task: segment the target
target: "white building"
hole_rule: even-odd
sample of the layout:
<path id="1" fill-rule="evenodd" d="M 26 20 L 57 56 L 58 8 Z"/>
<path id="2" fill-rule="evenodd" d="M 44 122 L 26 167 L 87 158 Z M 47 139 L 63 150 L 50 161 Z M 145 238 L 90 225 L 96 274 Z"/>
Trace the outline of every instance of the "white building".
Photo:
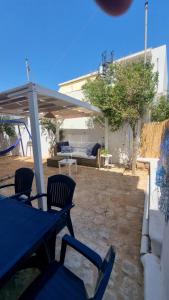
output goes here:
<path id="1" fill-rule="evenodd" d="M 168 78 L 167 57 L 167 50 L 166 45 L 163 45 L 156 48 L 149 48 L 147 51 L 147 56 L 154 65 L 154 71 L 157 71 L 159 74 L 159 78 L 157 94 L 160 95 L 166 94 L 168 89 Z M 97 76 L 98 72 L 99 71 L 94 71 L 96 72 L 89 73 L 87 74 L 70 80 L 59 84 L 59 91 L 65 94 L 70 95 L 81 100 L 85 99 L 84 98 L 82 90 L 82 87 L 88 79 L 93 79 Z M 144 58 L 144 51 L 141 51 L 121 58 L 114 61 L 116 62 L 131 61 L 136 60 L 142 58 Z"/>
<path id="2" fill-rule="evenodd" d="M 94 125 L 90 118 L 84 117 L 86 118 L 82 118 L 70 119 L 65 119 L 62 126 L 64 133 L 65 140 L 67 140 L 74 145 L 80 146 L 84 146 L 87 144 L 94 144 L 95 142 L 104 143 L 104 138 L 105 134 L 104 130 L 104 126 Z M 109 151 L 113 156 L 113 163 L 127 163 L 131 155 L 132 141 L 132 136 L 131 131 L 129 127 L 125 126 L 126 127 L 119 130 L 120 131 L 112 132 L 109 129 Z M 151 61 L 154 65 L 154 70 L 159 72 L 159 76 L 158 90 L 157 93 L 159 95 L 164 95 L 167 93 L 168 85 L 167 57 L 166 45 L 164 45 L 159 47 L 150 49 L 147 50 L 147 56 Z M 88 79 L 95 79 L 99 71 L 96 71 L 85 75 L 59 84 L 59 92 L 63 93 L 83 101 L 84 99 L 82 87 Z M 49 157 L 49 139 L 43 135 L 41 131 L 41 135 L 42 153 L 43 157 Z M 144 51 L 142 51 L 116 60 L 116 62 L 136 60 L 137 59 L 144 58 Z M 26 154 L 26 146 L 29 139 L 27 135 L 23 134 L 23 141 L 25 152 Z M 19 153 L 22 154 L 21 148 Z M 28 149 L 28 155 L 30 152 Z"/>
<path id="3" fill-rule="evenodd" d="M 88 118 L 82 118 L 74 120 L 73 119 L 65 120 L 63 124 L 63 128 L 65 133 L 65 138 L 74 143 L 86 144 L 87 143 L 98 142 L 102 143 L 104 140 L 104 128 L 100 126 L 100 127 L 91 128 L 88 124 L 92 125 Z M 109 132 L 109 152 L 113 154 L 113 158 L 114 162 L 119 163 L 123 163 L 127 162 L 130 157 L 131 153 L 131 142 L 132 136 L 129 128 L 125 126 L 126 127 L 116 132 Z M 167 53 L 166 44 L 156 48 L 151 48 L 147 50 L 147 57 L 154 65 L 154 71 L 158 71 L 159 77 L 157 92 L 157 96 L 163 95 L 167 95 L 168 85 L 168 78 L 167 57 Z M 84 97 L 82 87 L 88 79 L 95 79 L 99 71 L 97 71 L 90 73 L 59 84 L 59 92 L 75 97 L 83 101 Z M 144 57 L 145 52 L 143 51 L 121 58 L 114 62 L 131 61 L 136 60 Z"/>

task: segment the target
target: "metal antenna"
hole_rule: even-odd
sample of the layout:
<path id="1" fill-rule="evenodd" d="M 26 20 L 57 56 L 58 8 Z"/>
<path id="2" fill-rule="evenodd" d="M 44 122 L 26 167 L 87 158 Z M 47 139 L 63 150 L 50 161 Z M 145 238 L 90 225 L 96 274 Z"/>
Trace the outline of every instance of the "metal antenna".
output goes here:
<path id="1" fill-rule="evenodd" d="M 99 67 L 99 74 L 103 76 L 107 76 L 106 75 L 109 65 L 113 63 L 114 57 L 114 51 L 111 51 L 109 55 L 108 55 L 107 51 L 103 51 L 105 52 L 102 52 L 101 56 L 102 58 L 102 62 L 100 66 Z"/>
<path id="2" fill-rule="evenodd" d="M 114 51 L 112 50 L 110 54 L 110 62 L 113 63 L 114 59 Z"/>
<path id="3" fill-rule="evenodd" d="M 27 81 L 30 82 L 30 68 L 28 58 L 25 59 L 26 71 Z"/>
<path id="4" fill-rule="evenodd" d="M 106 61 L 107 57 L 107 51 L 105 50 L 102 54 L 102 65 L 104 65 Z"/>
<path id="5" fill-rule="evenodd" d="M 144 63 L 148 62 L 147 61 L 147 49 L 148 33 L 148 0 L 146 0 L 145 3 L 145 35 L 144 40 L 145 38 L 144 43 Z"/>

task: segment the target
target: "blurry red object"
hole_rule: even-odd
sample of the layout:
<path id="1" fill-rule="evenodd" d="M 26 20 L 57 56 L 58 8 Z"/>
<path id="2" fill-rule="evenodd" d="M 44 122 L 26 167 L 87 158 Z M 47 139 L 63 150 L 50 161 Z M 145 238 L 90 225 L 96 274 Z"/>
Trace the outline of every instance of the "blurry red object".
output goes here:
<path id="1" fill-rule="evenodd" d="M 132 2 L 132 0 L 95 0 L 98 5 L 107 13 L 112 16 L 118 16 L 126 12 L 130 6 Z"/>

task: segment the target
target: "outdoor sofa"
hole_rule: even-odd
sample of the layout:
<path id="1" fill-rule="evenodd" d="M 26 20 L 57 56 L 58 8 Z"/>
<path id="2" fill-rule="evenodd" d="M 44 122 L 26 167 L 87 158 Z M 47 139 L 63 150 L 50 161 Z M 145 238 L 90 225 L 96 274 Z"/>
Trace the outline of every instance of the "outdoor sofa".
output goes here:
<path id="1" fill-rule="evenodd" d="M 99 160 L 101 145 L 98 143 L 88 146 L 88 145 L 81 147 L 75 147 L 71 145 L 69 145 L 69 142 L 63 142 L 57 144 L 57 151 L 55 156 L 47 159 L 47 166 L 54 167 L 58 167 L 58 162 L 63 159 L 66 158 L 72 158 L 77 160 L 77 164 L 80 165 L 94 167 L 99 167 Z"/>

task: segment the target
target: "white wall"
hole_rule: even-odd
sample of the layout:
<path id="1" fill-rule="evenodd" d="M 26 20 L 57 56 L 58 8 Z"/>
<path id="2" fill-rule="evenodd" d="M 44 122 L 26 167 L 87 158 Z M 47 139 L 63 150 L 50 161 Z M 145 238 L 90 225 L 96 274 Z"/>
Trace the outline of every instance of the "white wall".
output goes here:
<path id="1" fill-rule="evenodd" d="M 164 234 L 163 238 L 162 251 L 161 264 L 162 274 L 162 278 L 164 289 L 164 299 L 167 300 L 169 299 L 169 222 L 167 223 L 165 223 Z"/>
<path id="2" fill-rule="evenodd" d="M 123 164 L 127 164 L 131 157 L 132 153 L 132 133 L 130 127 L 127 125 L 115 132 L 111 132 L 113 131 L 109 130 L 109 152 L 112 154 L 113 158 L 113 162 L 116 163 Z"/>
<path id="3" fill-rule="evenodd" d="M 77 129 L 68 129 L 64 131 L 64 139 L 68 141 L 71 145 L 84 147 L 88 145 L 93 145 L 98 142 L 98 143 L 103 144 L 104 142 L 104 130 L 100 128 L 96 128 L 94 129 L 81 130 Z"/>
<path id="4" fill-rule="evenodd" d="M 110 129 L 109 132 L 109 153 L 111 153 L 113 157 L 113 163 L 127 164 L 131 156 L 132 152 L 132 135 L 131 130 L 129 126 L 125 126 L 119 130 L 113 133 Z M 65 129 L 64 132 L 65 140 L 67 140 L 73 145 L 79 146 L 83 146 L 91 144 L 91 145 L 97 142 L 101 144 L 104 144 L 104 129 L 103 127 L 95 126 L 94 128 L 88 129 Z"/>
<path id="5" fill-rule="evenodd" d="M 157 92 L 159 94 L 166 94 L 168 89 L 168 77 L 167 60 L 167 52 L 166 45 L 164 45 L 159 47 L 151 49 L 152 57 L 152 62 L 154 65 L 154 71 L 158 71 L 159 75 L 158 89 Z"/>
<path id="6" fill-rule="evenodd" d="M 132 138 L 131 131 L 128 126 L 124 126 L 124 127 L 117 131 L 118 132 L 113 132 L 109 129 L 109 151 L 113 156 L 113 163 L 127 163 L 131 155 L 132 149 L 131 151 Z M 104 144 L 104 128 L 98 125 L 93 126 L 79 129 L 75 128 L 71 129 L 64 129 L 63 133 L 64 135 L 64 140 L 68 140 L 72 145 L 77 146 L 81 146 L 92 145 L 96 143 Z M 49 149 L 50 145 L 49 143 L 50 139 L 46 138 L 41 131 L 41 135 L 42 157 L 44 158 L 49 157 Z M 24 149 L 26 155 L 27 142 L 29 141 L 29 137 L 26 130 L 22 125 L 21 131 Z M 22 150 L 21 145 L 16 149 L 20 151 L 14 151 L 13 154 L 20 154 L 22 157 Z M 27 155 L 30 156 L 30 150 L 28 147 Z M 29 128 L 30 130 L 30 126 L 28 124 Z"/>
<path id="7" fill-rule="evenodd" d="M 132 142 L 131 131 L 128 126 L 118 131 L 113 133 L 110 130 L 109 135 L 109 152 L 113 155 L 113 159 L 115 163 L 126 163 L 130 157 L 132 152 L 131 147 Z M 159 75 L 159 80 L 157 93 L 160 95 L 162 94 L 166 94 L 168 87 L 168 77 L 167 60 L 167 56 L 166 45 L 164 45 L 159 47 L 148 50 L 149 54 L 152 59 L 152 63 L 154 64 L 154 71 L 158 71 Z M 72 80 L 72 81 L 61 84 L 59 91 L 63 92 L 71 96 L 76 97 L 82 101 L 84 97 L 82 91 L 82 87 L 85 82 L 85 76 L 81 76 L 82 80 L 79 78 Z M 72 129 L 72 134 L 71 139 L 77 140 L 76 130 L 81 129 L 83 136 L 83 130 L 87 130 L 88 126 L 88 118 L 80 118 L 74 119 L 65 120 L 63 124 L 62 128 L 66 130 L 68 129 Z M 130 59 L 135 59 L 141 56 L 144 56 L 144 51 L 143 51 L 117 60 L 120 61 Z M 102 135 L 104 135 L 103 130 L 100 133 L 100 137 L 98 137 L 97 130 L 94 130 L 89 133 L 93 136 L 94 140 L 102 138 Z M 145 121 L 149 121 L 150 117 L 149 113 L 145 117 Z M 92 80 L 97 73 L 91 73 Z M 86 79 L 89 78 L 90 74 L 86 74 Z M 74 131 L 74 137 L 73 134 L 73 129 Z"/>
<path id="8" fill-rule="evenodd" d="M 64 120 L 64 121 L 61 127 L 63 130 L 66 129 L 80 129 L 85 130 L 83 129 L 88 129 L 88 121 L 91 120 L 87 117 L 82 117 L 80 118 L 72 119 L 68 119 Z"/>
<path id="9" fill-rule="evenodd" d="M 27 152 L 27 156 L 33 156 L 33 152 L 32 151 L 31 152 L 29 147 L 27 147 L 27 144 L 30 140 L 30 138 L 24 125 L 21 125 L 20 128 L 22 139 L 25 156 Z M 46 136 L 42 134 L 41 128 L 40 127 L 41 141 L 42 157 L 44 158 L 49 157 L 49 151 L 50 145 L 49 143 L 50 139 L 46 137 Z M 12 151 L 13 156 L 14 155 L 18 154 L 22 156 L 23 155 L 22 150 L 21 143 L 20 143 L 18 148 L 17 146 L 17 154 L 16 151 Z M 28 119 L 26 120 L 29 131 L 31 131 L 30 124 L 30 120 Z M 18 129 L 16 125 L 16 131 L 18 135 Z"/>
<path id="10" fill-rule="evenodd" d="M 150 202 L 148 206 L 149 209 L 147 214 L 143 217 L 148 217 L 148 232 L 143 229 L 142 234 L 148 236 L 150 243 L 151 247 L 146 250 L 151 252 L 144 253 L 141 257 L 142 262 L 144 267 L 144 288 L 145 300 L 169 300 L 169 220 L 167 223 L 164 216 L 159 209 L 159 193 L 158 188 L 156 184 L 156 174 L 158 163 L 158 159 L 146 158 L 140 158 L 139 161 L 150 162 L 150 185 L 148 188 L 147 193 L 150 194 L 149 200 Z"/>

